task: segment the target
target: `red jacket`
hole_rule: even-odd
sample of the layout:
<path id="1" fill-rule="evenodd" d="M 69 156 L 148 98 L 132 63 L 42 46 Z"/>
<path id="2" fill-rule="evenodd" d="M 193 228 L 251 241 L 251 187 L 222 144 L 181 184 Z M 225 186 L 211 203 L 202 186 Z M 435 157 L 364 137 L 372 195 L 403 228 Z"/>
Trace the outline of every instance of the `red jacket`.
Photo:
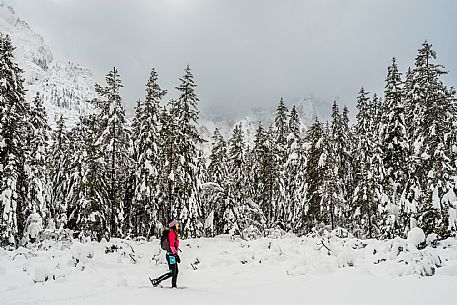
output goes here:
<path id="1" fill-rule="evenodd" d="M 173 230 L 170 230 L 170 232 L 168 236 L 169 242 L 170 247 L 172 255 L 173 254 L 177 254 L 178 252 L 179 244 L 179 240 L 176 234 Z"/>

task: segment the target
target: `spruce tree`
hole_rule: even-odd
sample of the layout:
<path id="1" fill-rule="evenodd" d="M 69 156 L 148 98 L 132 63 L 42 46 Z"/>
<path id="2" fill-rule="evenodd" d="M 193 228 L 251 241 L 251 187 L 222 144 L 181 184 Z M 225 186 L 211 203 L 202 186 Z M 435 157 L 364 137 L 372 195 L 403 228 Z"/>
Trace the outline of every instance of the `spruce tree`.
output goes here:
<path id="1" fill-rule="evenodd" d="M 386 170 L 386 174 L 383 181 L 383 186 L 388 197 L 388 213 L 384 214 L 388 217 L 383 220 L 383 233 L 391 237 L 397 234 L 405 235 L 409 225 L 409 219 L 407 207 L 403 206 L 404 202 L 401 197 L 407 180 L 407 164 L 409 157 L 409 149 L 403 93 L 402 86 L 401 73 L 399 73 L 395 58 L 393 58 L 392 64 L 388 69 L 384 94 L 383 114 L 381 132 L 381 145 L 383 148 L 383 162 Z"/>
<path id="2" fill-rule="evenodd" d="M 181 84 L 176 88 L 180 94 L 172 113 L 175 116 L 178 127 L 175 142 L 175 159 L 177 163 L 177 171 L 175 174 L 175 183 L 176 191 L 173 199 L 179 213 L 173 216 L 179 218 L 183 224 L 183 235 L 187 237 L 194 237 L 200 235 L 203 227 L 201 220 L 200 199 L 201 181 L 197 178 L 198 146 L 202 141 L 197 129 L 198 117 L 199 114 L 197 106 L 199 100 L 195 92 L 195 85 L 190 67 L 188 65 L 185 70 L 185 75 L 180 79 Z"/>
<path id="3" fill-rule="evenodd" d="M 144 102 L 138 105 L 133 127 L 136 170 L 136 177 L 133 206 L 130 212 L 129 219 L 132 224 L 135 235 L 149 236 L 153 230 L 153 232 L 157 231 L 158 223 L 157 215 L 158 207 L 158 184 L 160 167 L 159 158 L 160 141 L 159 136 L 160 127 L 159 120 L 160 104 L 167 91 L 161 89 L 158 83 L 158 74 L 153 68 L 146 86 L 146 96 Z"/>
<path id="4" fill-rule="evenodd" d="M 409 180 L 411 199 L 417 201 L 416 217 L 419 225 L 426 234 L 435 233 L 442 237 L 446 237 L 450 235 L 448 228 L 449 220 L 449 202 L 442 198 L 453 189 L 453 177 L 455 177 L 455 165 L 449 157 L 453 154 L 449 136 L 452 131 L 456 115 L 455 104 L 455 92 L 444 85 L 440 77 L 447 73 L 442 65 L 433 62 L 436 58 L 436 53 L 429 42 L 424 42 L 416 57 L 415 66 L 407 76 L 405 91 L 407 107 L 408 122 L 415 122 L 416 126 L 410 133 L 410 141 L 413 145 L 413 155 L 410 162 L 410 169 L 413 174 Z"/>
<path id="5" fill-rule="evenodd" d="M 110 232 L 110 236 L 122 236 L 123 232 L 124 218 L 124 193 L 125 187 L 128 181 L 131 158 L 130 128 L 125 115 L 125 111 L 121 103 L 120 90 L 122 86 L 119 74 L 116 67 L 106 75 L 106 80 L 107 86 L 103 87 L 97 84 L 94 91 L 100 96 L 92 101 L 98 112 L 96 116 L 96 136 L 94 145 L 101 150 L 105 164 L 105 169 L 99 173 L 100 177 L 106 181 L 107 193 L 109 197 L 109 204 L 108 217 Z"/>
<path id="6" fill-rule="evenodd" d="M 341 185 L 340 186 L 341 181 L 338 177 L 337 157 L 334 150 L 330 127 L 327 122 L 324 128 L 324 133 L 322 142 L 323 150 L 318 164 L 322 177 L 322 184 L 321 188 L 322 198 L 320 204 L 323 225 L 329 226 L 332 230 L 339 226 L 340 226 L 343 212 L 343 201 Z"/>
<path id="7" fill-rule="evenodd" d="M 103 237 L 109 239 L 113 235 L 110 223 L 110 218 L 112 214 L 112 204 L 110 190 L 110 180 L 105 176 L 107 164 L 105 160 L 106 156 L 106 152 L 103 148 L 102 142 L 99 141 L 100 126 L 98 126 L 98 114 L 93 114 L 81 119 L 79 126 L 73 131 L 76 133 L 72 138 L 77 139 L 83 148 L 82 154 L 73 161 L 75 170 L 70 193 L 72 202 L 69 207 L 69 222 L 70 226 L 74 225 L 75 229 L 80 232 L 80 238 L 86 238 L 100 241 Z"/>
<path id="8" fill-rule="evenodd" d="M 56 220 L 58 227 L 66 227 L 67 223 L 67 212 L 68 208 L 67 195 L 70 190 L 69 187 L 69 177 L 71 172 L 70 163 L 71 158 L 69 149 L 70 143 L 67 132 L 63 115 L 60 115 L 56 123 L 56 129 L 51 132 L 51 137 L 52 143 L 48 151 L 48 162 L 47 166 L 50 183 L 50 208 L 52 217 Z M 71 152 L 72 154 L 77 152 Z"/>
<path id="9" fill-rule="evenodd" d="M 323 221 L 323 216 L 321 208 L 321 205 L 323 197 L 322 187 L 324 182 L 322 171 L 323 160 L 325 151 L 324 142 L 325 133 L 323 125 L 316 117 L 313 123 L 306 134 L 305 139 L 307 145 L 306 158 L 307 161 L 305 171 L 304 181 L 306 188 L 306 196 L 302 213 L 301 226 L 301 230 L 306 234 L 319 227 Z"/>
<path id="10" fill-rule="evenodd" d="M 176 102 L 172 100 L 169 104 L 169 109 L 162 107 L 160 114 L 160 127 L 159 138 L 160 142 L 159 159 L 160 168 L 158 186 L 159 195 L 158 210 L 159 213 L 158 218 L 161 223 L 166 224 L 178 214 L 178 208 L 175 201 L 176 193 L 176 174 L 178 170 L 179 162 L 177 151 L 177 141 L 178 125 L 174 110 Z"/>
<path id="11" fill-rule="evenodd" d="M 250 194 L 251 188 L 251 181 L 249 178 L 249 173 L 250 166 L 247 154 L 248 148 L 245 142 L 241 124 L 237 124 L 234 128 L 228 144 L 228 154 L 227 158 L 228 164 L 228 172 L 227 203 L 225 207 L 223 220 L 226 227 L 226 231 L 240 234 L 246 238 L 244 234 L 247 230 L 251 229 L 258 231 L 262 230 L 264 221 L 262 212 L 259 206 Z"/>
<path id="12" fill-rule="evenodd" d="M 349 186 L 345 184 L 350 182 L 348 176 L 352 170 L 349 158 L 350 151 L 348 129 L 345 114 L 340 113 L 338 105 L 335 101 L 332 107 L 332 120 L 329 128 L 327 141 L 325 141 L 327 147 L 328 155 L 325 166 L 326 186 L 330 191 L 325 195 L 326 199 L 329 203 L 330 222 L 333 230 L 337 226 L 345 226 L 344 218 L 348 208 L 348 193 L 347 193 Z"/>
<path id="13" fill-rule="evenodd" d="M 42 218 L 48 217 L 48 221 L 51 216 L 48 209 L 49 195 L 49 181 L 46 167 L 47 147 L 49 138 L 48 133 L 50 128 L 47 123 L 46 113 L 40 96 L 38 92 L 30 106 L 29 118 L 27 127 L 28 131 L 27 150 L 26 157 L 28 161 L 26 164 L 27 182 L 27 214 L 32 213 L 36 213 Z"/>
<path id="14" fill-rule="evenodd" d="M 207 180 L 216 183 L 222 187 L 226 184 L 227 180 L 227 160 L 226 162 L 227 154 L 227 145 L 224 138 L 220 133 L 219 129 L 216 128 L 213 135 L 213 144 L 211 152 L 209 158 L 209 163 L 207 171 Z"/>
<path id="15" fill-rule="evenodd" d="M 355 162 L 355 188 L 352 201 L 353 207 L 352 220 L 353 230 L 356 236 L 367 236 L 371 238 L 378 234 L 377 222 L 379 222 L 378 207 L 380 196 L 380 184 L 379 177 L 380 173 L 379 154 L 376 134 L 377 128 L 376 105 L 378 104 L 376 96 L 370 101 L 367 92 L 362 88 L 359 92 L 357 103 L 357 122 L 355 126 L 356 150 L 358 153 Z"/>
<path id="16" fill-rule="evenodd" d="M 274 193 L 273 198 L 275 207 L 274 216 L 276 224 L 283 229 L 286 229 L 287 220 L 286 220 L 288 212 L 290 209 L 288 205 L 291 203 L 287 201 L 286 188 L 286 172 L 285 165 L 288 158 L 287 153 L 287 141 L 289 134 L 288 114 L 288 110 L 284 103 L 283 99 L 281 97 L 277 110 L 275 121 L 273 135 L 274 133 L 274 146 L 272 146 L 272 159 L 275 164 L 276 177 L 274 179 Z"/>
<path id="17" fill-rule="evenodd" d="M 24 214 L 26 208 L 25 195 L 22 186 L 25 186 L 25 174 L 24 170 L 25 158 L 25 153 L 23 148 L 28 143 L 25 143 L 27 131 L 25 122 L 23 118 L 28 119 L 25 98 L 25 91 L 23 86 L 22 71 L 17 65 L 14 59 L 13 54 L 14 48 L 8 35 L 0 34 L 0 196 L 1 200 L 0 205 L 0 212 L 2 216 L 0 220 L 0 244 L 15 246 L 20 238 L 23 234 L 25 222 L 28 216 Z"/>
<path id="18" fill-rule="evenodd" d="M 285 147 L 286 141 L 288 134 L 289 130 L 288 129 L 288 122 L 287 118 L 288 114 L 288 110 L 284 103 L 283 98 L 281 98 L 279 103 L 277 109 L 275 120 L 275 134 L 276 142 L 280 148 Z"/>
<path id="19" fill-rule="evenodd" d="M 256 133 L 253 151 L 253 164 L 251 168 L 252 191 L 251 193 L 255 202 L 259 205 L 265 217 L 265 229 L 275 228 L 276 224 L 278 208 L 277 196 L 278 186 L 277 180 L 278 168 L 278 161 L 275 144 L 274 133 L 271 125 L 267 131 L 264 130 L 262 124 L 259 124 Z"/>
<path id="20" fill-rule="evenodd" d="M 297 228 L 297 220 L 302 210 L 305 196 L 304 183 L 304 174 L 306 162 L 305 153 L 303 146 L 303 140 L 300 133 L 300 121 L 295 107 L 294 105 L 290 112 L 288 124 L 289 133 L 287 137 L 286 156 L 287 158 L 284 164 L 285 182 L 285 212 L 281 220 L 287 231 L 295 231 Z"/>

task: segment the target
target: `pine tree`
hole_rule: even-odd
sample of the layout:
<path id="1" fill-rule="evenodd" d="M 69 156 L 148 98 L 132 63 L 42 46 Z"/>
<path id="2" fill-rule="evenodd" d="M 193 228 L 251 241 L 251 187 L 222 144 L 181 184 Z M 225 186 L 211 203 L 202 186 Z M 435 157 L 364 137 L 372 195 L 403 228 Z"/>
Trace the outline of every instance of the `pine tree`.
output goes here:
<path id="1" fill-rule="evenodd" d="M 0 196 L 1 200 L 0 205 L 0 211 L 2 215 L 0 222 L 0 244 L 16 246 L 18 240 L 23 234 L 25 222 L 27 215 L 23 214 L 26 208 L 25 197 L 22 187 L 25 183 L 21 185 L 21 181 L 25 180 L 24 166 L 25 160 L 24 143 L 27 132 L 25 123 L 23 119 L 24 114 L 27 114 L 25 98 L 25 92 L 21 75 L 22 71 L 17 65 L 14 59 L 13 54 L 14 48 L 8 35 L 4 36 L 0 33 Z"/>

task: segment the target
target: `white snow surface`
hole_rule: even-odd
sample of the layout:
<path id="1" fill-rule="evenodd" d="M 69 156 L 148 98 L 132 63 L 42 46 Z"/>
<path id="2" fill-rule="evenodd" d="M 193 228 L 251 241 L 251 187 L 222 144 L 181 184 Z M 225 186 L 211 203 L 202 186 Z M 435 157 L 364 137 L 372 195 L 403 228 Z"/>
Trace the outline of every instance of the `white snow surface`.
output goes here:
<path id="1" fill-rule="evenodd" d="M 152 287 L 147 277 L 156 277 L 167 271 L 164 254 L 160 249 L 158 239 L 148 242 L 114 239 L 109 242 L 72 243 L 46 242 L 46 250 L 20 248 L 14 251 L 0 250 L 0 305 L 19 304 L 111 304 L 195 304 L 285 304 L 289 302 L 300 304 L 457 304 L 455 289 L 457 280 L 457 239 L 439 241 L 436 248 L 429 247 L 420 250 L 406 240 L 397 238 L 387 241 L 340 238 L 330 235 L 323 238 L 286 235 L 281 238 L 264 238 L 248 241 L 221 236 L 211 239 L 201 239 L 181 240 L 182 252 L 178 285 L 184 289 L 168 289 L 170 282 L 163 282 L 163 287 Z M 105 249 L 114 245 L 119 249 L 111 253 L 105 253 Z M 428 269 L 434 268 L 433 276 L 420 275 Z"/>

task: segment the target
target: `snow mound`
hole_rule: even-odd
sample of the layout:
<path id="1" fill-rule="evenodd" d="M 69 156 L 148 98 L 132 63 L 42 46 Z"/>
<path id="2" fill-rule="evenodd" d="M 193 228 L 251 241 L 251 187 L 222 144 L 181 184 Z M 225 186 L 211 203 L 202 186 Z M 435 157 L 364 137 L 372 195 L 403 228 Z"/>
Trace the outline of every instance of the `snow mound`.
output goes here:
<path id="1" fill-rule="evenodd" d="M 47 281 L 52 278 L 52 274 L 50 268 L 47 266 L 43 265 L 40 265 L 36 266 L 33 278 L 34 283 L 35 282 L 43 282 Z"/>
<path id="2" fill-rule="evenodd" d="M 408 232 L 408 239 L 407 237 L 408 242 L 412 243 L 413 244 L 417 247 L 418 245 L 422 243 L 426 240 L 425 235 L 425 234 L 421 228 L 417 227 L 413 228 Z"/>

